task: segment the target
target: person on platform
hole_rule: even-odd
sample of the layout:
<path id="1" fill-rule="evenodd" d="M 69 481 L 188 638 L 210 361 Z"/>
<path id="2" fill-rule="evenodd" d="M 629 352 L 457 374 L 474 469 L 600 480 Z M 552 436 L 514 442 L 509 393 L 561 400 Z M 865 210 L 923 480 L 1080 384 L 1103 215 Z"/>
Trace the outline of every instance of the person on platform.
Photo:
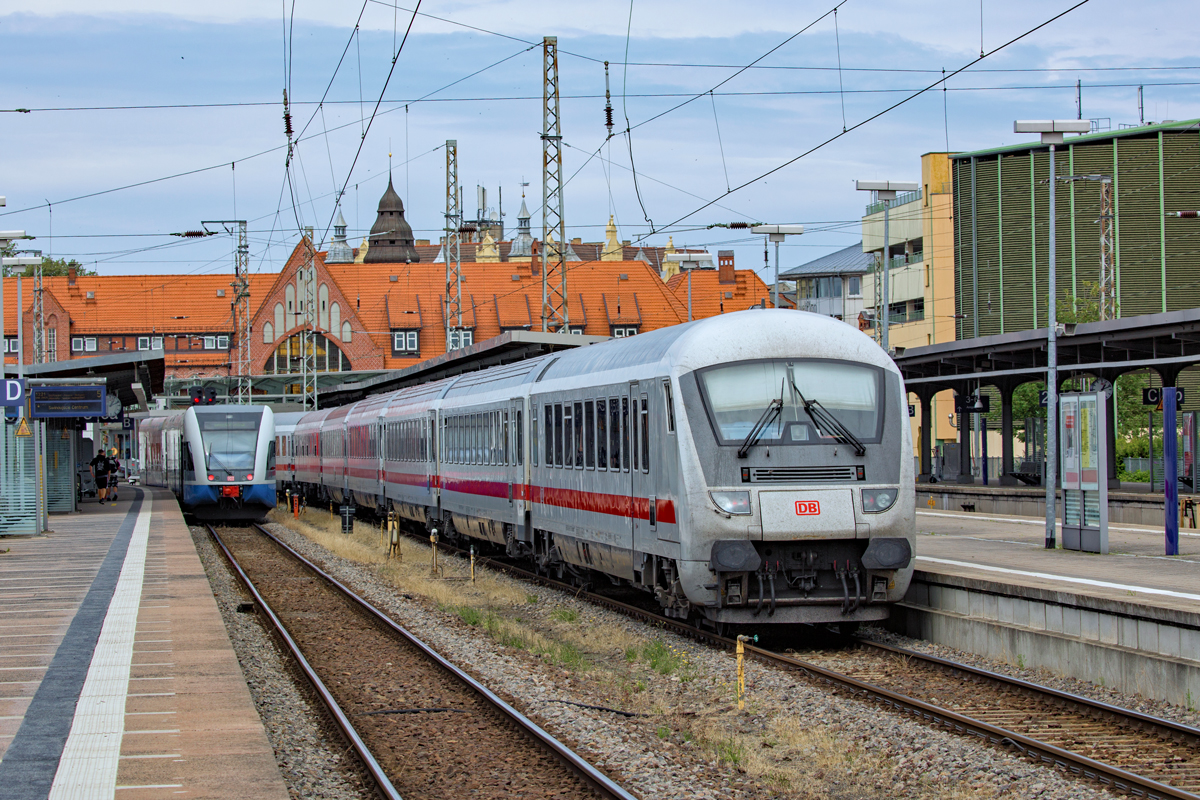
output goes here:
<path id="1" fill-rule="evenodd" d="M 118 452 L 117 448 L 112 448 L 107 462 L 108 468 L 108 478 L 107 482 L 110 489 L 108 498 L 110 502 L 116 502 L 118 498 L 119 472 L 121 465 L 118 459 Z"/>
<path id="2" fill-rule="evenodd" d="M 107 464 L 108 460 L 107 452 L 102 448 L 89 463 L 90 469 L 96 485 L 99 504 L 103 504 L 107 498 L 108 476 Z"/>

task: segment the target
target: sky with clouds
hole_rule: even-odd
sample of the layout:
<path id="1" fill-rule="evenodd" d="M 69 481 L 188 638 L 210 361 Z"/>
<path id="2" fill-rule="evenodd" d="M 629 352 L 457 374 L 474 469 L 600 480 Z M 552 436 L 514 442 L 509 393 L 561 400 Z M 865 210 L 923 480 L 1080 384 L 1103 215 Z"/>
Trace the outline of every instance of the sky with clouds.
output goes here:
<path id="1" fill-rule="evenodd" d="M 1091 0 L 1002 49 L 996 49 L 1076 5 L 1070 0 L 899 3 L 862 0 L 816 2 L 547 2 L 540 0 L 424 2 L 414 20 L 410 0 L 284 0 L 280 3 L 216 0 L 189 4 L 144 0 L 10 0 L 0 11 L 0 86 L 1 229 L 27 229 L 43 252 L 77 259 L 104 274 L 230 271 L 230 240 L 170 237 L 210 219 L 248 218 L 253 270 L 278 270 L 306 224 L 325 232 L 343 184 L 342 208 L 355 241 L 370 227 L 389 169 L 418 237 L 436 239 L 443 224 L 446 139 L 456 139 L 467 212 L 475 212 L 477 184 L 514 228 L 524 180 L 536 236 L 540 225 L 541 39 L 558 36 L 568 235 L 598 241 L 611 214 L 625 239 L 736 251 L 739 266 L 762 266 L 762 239 L 707 225 L 742 220 L 806 224 L 807 233 L 783 247 L 784 269 L 856 242 L 866 196 L 854 191 L 854 179 L 918 180 L 922 152 L 961 151 L 1014 142 L 1012 119 L 1076 116 L 1076 80 L 1082 81 L 1083 117 L 1105 119 L 1113 127 L 1138 121 L 1137 86 L 1144 86 L 1145 120 L 1200 118 L 1200 59 L 1192 55 L 1200 10 L 1194 0 L 1164 0 L 1150 4 Z M 290 187 L 286 178 L 282 94 L 287 85 L 298 139 Z M 991 53 L 973 67 L 858 128 L 853 127 L 977 59 Z M 607 60 L 617 134 L 607 141 L 603 118 Z M 410 21 L 412 25 L 370 129 L 365 129 Z"/>

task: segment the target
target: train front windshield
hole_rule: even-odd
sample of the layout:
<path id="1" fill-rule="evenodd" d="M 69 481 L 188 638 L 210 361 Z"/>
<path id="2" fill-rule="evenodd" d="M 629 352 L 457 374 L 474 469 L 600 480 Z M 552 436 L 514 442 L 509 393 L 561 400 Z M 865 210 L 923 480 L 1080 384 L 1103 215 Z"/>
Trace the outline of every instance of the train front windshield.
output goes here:
<path id="1" fill-rule="evenodd" d="M 223 412 L 219 413 L 196 413 L 206 462 L 209 471 L 240 472 L 252 473 L 254 469 L 259 430 L 262 419 L 262 413 Z"/>
<path id="2" fill-rule="evenodd" d="M 761 432 L 756 441 L 766 444 L 818 444 L 833 441 L 830 432 L 822 429 L 804 404 L 815 402 L 862 442 L 878 441 L 882 420 L 883 372 L 877 368 L 855 363 L 826 360 L 793 360 L 772 359 L 746 362 L 709 368 L 698 374 L 710 417 L 719 439 L 725 444 L 741 444 L 773 405 L 779 401 L 781 409 Z"/>

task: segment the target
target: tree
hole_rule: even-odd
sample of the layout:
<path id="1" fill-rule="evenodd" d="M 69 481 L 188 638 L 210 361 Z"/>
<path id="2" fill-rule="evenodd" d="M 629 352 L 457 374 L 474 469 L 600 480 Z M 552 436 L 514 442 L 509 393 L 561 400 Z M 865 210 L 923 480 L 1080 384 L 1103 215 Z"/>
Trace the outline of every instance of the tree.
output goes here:
<path id="1" fill-rule="evenodd" d="M 84 276 L 97 274 L 95 270 L 89 270 L 83 267 L 78 261 L 43 257 L 42 262 L 42 273 L 44 277 L 59 276 L 66 276 L 70 268 L 74 267 L 78 275 Z M 19 276 L 33 278 L 36 274 L 36 266 L 30 265 L 19 270 L 11 267 L 3 267 L 0 273 L 5 277 L 14 277 Z M 19 254 L 16 247 L 16 242 L 11 242 L 0 249 L 0 257 L 12 257 Z"/>

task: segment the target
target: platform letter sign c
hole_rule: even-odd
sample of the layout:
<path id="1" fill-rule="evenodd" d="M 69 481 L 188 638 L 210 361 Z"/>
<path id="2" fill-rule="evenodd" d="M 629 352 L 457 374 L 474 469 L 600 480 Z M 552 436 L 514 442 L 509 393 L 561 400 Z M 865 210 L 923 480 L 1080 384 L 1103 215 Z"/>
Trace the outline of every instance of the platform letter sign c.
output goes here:
<path id="1" fill-rule="evenodd" d="M 25 390 L 24 381 L 17 379 L 6 379 L 3 383 L 3 406 L 20 406 L 24 405 L 25 399 Z"/>
<path id="2" fill-rule="evenodd" d="M 814 500 L 810 501 L 802 501 L 795 502 L 796 515 L 820 515 L 819 502 Z"/>

